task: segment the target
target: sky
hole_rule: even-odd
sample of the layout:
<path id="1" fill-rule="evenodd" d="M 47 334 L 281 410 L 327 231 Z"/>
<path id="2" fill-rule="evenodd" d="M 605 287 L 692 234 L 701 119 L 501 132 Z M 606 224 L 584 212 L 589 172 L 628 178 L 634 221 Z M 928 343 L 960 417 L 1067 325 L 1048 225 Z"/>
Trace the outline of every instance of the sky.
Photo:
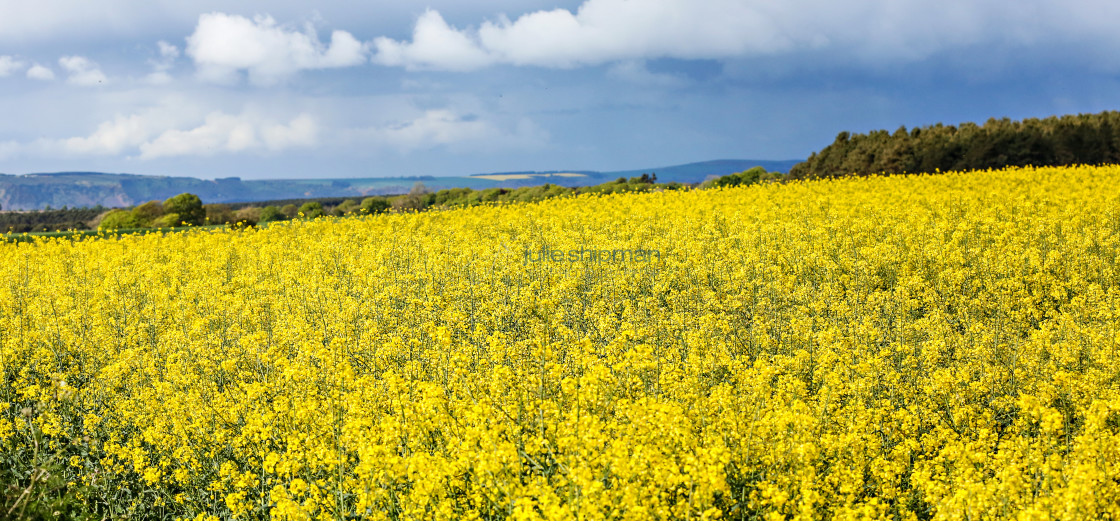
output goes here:
<path id="1" fill-rule="evenodd" d="M 846 0 L 586 0 L 376 1 L 144 0 L 0 0 L 0 173 L 95 171 L 211 178 L 317 178 L 443 175 L 536 170 L 624 170 L 717 159 L 800 159 L 832 142 L 836 134 L 932 124 L 1098 112 L 1120 108 L 1120 3 L 1103 0 Z"/>

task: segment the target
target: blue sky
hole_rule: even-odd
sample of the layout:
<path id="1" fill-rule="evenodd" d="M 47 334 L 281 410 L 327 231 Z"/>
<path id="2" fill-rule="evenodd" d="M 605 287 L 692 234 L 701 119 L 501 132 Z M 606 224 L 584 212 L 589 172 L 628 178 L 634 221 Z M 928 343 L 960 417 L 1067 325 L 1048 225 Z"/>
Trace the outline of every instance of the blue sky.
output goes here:
<path id="1" fill-rule="evenodd" d="M 0 173 L 86 170 L 203 177 L 281 178 L 447 175 L 519 170 L 643 168 L 720 158 L 800 159 L 830 143 L 839 132 L 1012 117 L 1018 118 L 1120 109 L 1120 3 L 1100 1 L 892 0 L 671 0 L 318 2 L 262 1 L 0 0 Z"/>

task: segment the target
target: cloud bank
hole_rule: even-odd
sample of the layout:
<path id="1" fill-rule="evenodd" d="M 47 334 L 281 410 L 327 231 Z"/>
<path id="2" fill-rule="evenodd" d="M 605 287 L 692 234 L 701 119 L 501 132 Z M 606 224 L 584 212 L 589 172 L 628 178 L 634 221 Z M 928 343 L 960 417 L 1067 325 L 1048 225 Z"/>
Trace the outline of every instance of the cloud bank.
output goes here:
<path id="1" fill-rule="evenodd" d="M 502 120 L 447 108 L 421 110 L 414 108 L 405 109 L 404 118 L 384 120 L 374 125 L 350 128 L 333 126 L 309 112 L 300 112 L 287 118 L 277 117 L 259 107 L 235 113 L 219 110 L 212 111 L 200 118 L 199 107 L 183 101 L 174 102 L 167 100 L 161 105 L 129 114 L 119 114 L 101 123 L 90 134 L 59 139 L 43 138 L 28 142 L 0 142 L 0 158 L 48 156 L 81 157 L 125 157 L 142 160 L 182 157 L 210 157 L 220 155 L 272 155 L 295 149 L 308 149 L 323 145 L 385 150 L 406 154 L 419 150 L 446 148 L 462 151 L 477 151 L 482 149 L 541 147 L 548 139 L 548 134 L 527 119 Z"/>
<path id="2" fill-rule="evenodd" d="M 981 45 L 988 47 L 1031 48 L 1057 44 L 1120 52 L 1120 37 L 1105 21 L 1120 17 L 1120 4 L 1088 0 L 1058 4 L 1042 0 L 1025 0 L 1012 4 L 999 0 L 946 0 L 938 3 L 892 0 L 854 0 L 847 2 L 808 0 L 792 2 L 729 0 L 585 0 L 575 12 L 562 9 L 534 11 L 513 19 L 503 16 L 482 22 L 478 27 L 458 28 L 449 25 L 438 11 L 428 10 L 416 20 L 411 40 L 396 40 L 384 37 L 373 40 L 374 63 L 417 69 L 469 71 L 497 64 L 565 68 L 661 58 L 692 59 L 725 59 L 820 53 L 848 65 L 903 63 L 926 59 L 935 54 Z"/>
<path id="3" fill-rule="evenodd" d="M 279 151 L 295 147 L 307 147 L 315 144 L 318 130 L 315 122 L 308 114 L 301 114 L 285 124 L 262 121 L 245 115 L 237 116 L 215 112 L 207 116 L 204 123 L 193 128 L 182 130 L 168 130 L 154 139 L 139 145 L 141 159 L 181 156 L 207 156 L 219 153 L 233 153 L 256 150 Z"/>
<path id="4" fill-rule="evenodd" d="M 0 143 L 0 159 L 21 156 L 128 156 L 145 160 L 170 157 L 193 156 L 205 157 L 230 153 L 269 153 L 317 145 L 321 129 L 311 114 L 301 113 L 286 122 L 251 111 L 234 114 L 218 111 L 210 112 L 200 124 L 186 111 L 171 107 L 159 107 L 127 115 L 117 115 L 113 119 L 102 122 L 90 135 L 58 139 L 41 139 L 23 143 L 12 141 Z"/>

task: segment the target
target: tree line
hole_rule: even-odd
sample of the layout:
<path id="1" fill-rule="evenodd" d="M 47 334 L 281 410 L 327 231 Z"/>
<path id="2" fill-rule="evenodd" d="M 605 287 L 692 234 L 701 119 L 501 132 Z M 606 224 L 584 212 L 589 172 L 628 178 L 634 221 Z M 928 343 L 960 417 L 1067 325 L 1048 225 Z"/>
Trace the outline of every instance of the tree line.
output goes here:
<path id="1" fill-rule="evenodd" d="M 792 168 L 789 175 L 793 179 L 827 178 L 851 175 L 922 173 L 956 170 L 978 170 L 1011 166 L 1060 166 L 1078 164 L 1120 163 L 1120 112 L 1107 111 L 1096 114 L 1085 114 L 1016 121 L 992 118 L 982 125 L 963 123 L 958 126 L 938 124 L 907 129 L 903 126 L 892 133 L 882 130 L 861 134 L 840 132 L 833 143 Z"/>
<path id="2" fill-rule="evenodd" d="M 314 218 L 326 215 L 374 214 L 383 212 L 390 206 L 389 199 L 382 197 L 369 197 L 360 202 L 350 199 L 328 208 L 319 200 L 305 201 L 299 206 L 290 203 L 282 206 L 270 205 L 263 206 L 219 204 L 204 204 L 196 194 L 184 193 L 163 201 L 153 200 L 131 208 L 112 210 L 98 218 L 96 226 L 100 230 L 119 230 L 153 228 L 172 228 L 186 226 L 226 225 L 249 226 L 298 218 Z"/>
<path id="3" fill-rule="evenodd" d="M 591 186 L 568 187 L 547 183 L 542 185 L 512 189 L 508 188 L 492 188 L 481 190 L 475 190 L 468 188 L 453 188 L 431 192 L 418 182 L 408 194 L 392 198 L 390 206 L 391 211 L 417 211 L 435 207 L 454 207 L 473 206 L 489 203 L 535 202 L 551 198 L 589 193 L 606 194 L 628 192 L 643 192 L 657 190 L 675 190 L 691 186 L 681 183 L 658 183 L 656 173 L 644 173 L 640 176 L 621 177 L 613 181 Z"/>
<path id="4" fill-rule="evenodd" d="M 60 210 L 0 213 L 0 231 L 11 233 L 98 229 L 102 231 L 223 225 L 242 226 L 255 226 L 283 220 L 329 216 L 372 215 L 389 212 L 407 212 L 495 203 L 532 202 L 560 196 L 593 193 L 602 194 L 680 189 L 689 186 L 681 183 L 657 183 L 656 173 L 621 179 L 593 186 L 567 187 L 551 184 L 517 188 L 493 188 L 481 190 L 456 188 L 432 191 L 418 181 L 408 193 L 395 196 L 372 196 L 360 200 L 332 198 L 298 201 L 285 201 L 281 204 L 240 203 L 228 204 L 204 204 L 196 194 L 183 193 L 163 201 L 153 200 L 133 207 L 106 210 L 102 207 Z"/>
<path id="5" fill-rule="evenodd" d="M 93 222 L 107 210 L 101 206 L 89 207 L 51 209 L 34 211 L 6 212 L 0 212 L 0 233 L 20 233 L 89 228 L 89 223 Z"/>
<path id="6" fill-rule="evenodd" d="M 253 226 L 275 221 L 328 216 L 373 215 L 381 213 L 419 211 L 434 208 L 473 206 L 488 203 L 531 202 L 555 197 L 585 193 L 608 193 L 648 191 L 658 189 L 679 189 L 686 186 L 680 183 L 657 183 L 655 173 L 627 178 L 620 178 L 612 182 L 583 187 L 567 187 L 551 184 L 512 189 L 502 188 L 475 190 L 468 188 L 453 188 L 431 192 L 422 182 L 417 182 L 407 194 L 392 196 L 374 196 L 361 199 L 345 199 L 335 204 L 323 204 L 333 199 L 304 201 L 299 207 L 294 203 L 264 206 L 219 204 L 203 204 L 196 195 L 187 193 L 178 195 L 163 202 L 150 201 L 132 208 L 112 210 L 102 217 L 96 227 L 101 230 L 113 230 L 213 225 Z"/>

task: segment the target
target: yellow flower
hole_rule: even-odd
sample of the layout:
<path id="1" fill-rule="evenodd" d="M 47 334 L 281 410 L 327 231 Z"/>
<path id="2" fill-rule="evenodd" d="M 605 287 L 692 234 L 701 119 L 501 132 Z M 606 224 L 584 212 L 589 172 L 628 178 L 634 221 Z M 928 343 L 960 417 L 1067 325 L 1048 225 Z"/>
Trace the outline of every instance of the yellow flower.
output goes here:
<path id="1" fill-rule="evenodd" d="M 1120 166 L 1083 166 L 830 180 L 721 189 L 579 196 L 533 203 L 290 222 L 259 229 L 211 230 L 0 245 L 0 432 L 0 440 L 13 457 L 58 457 L 65 476 L 102 510 L 142 517 L 286 519 L 920 519 L 1092 519 L 1120 517 L 1120 349 L 1120 268 Z M 659 250 L 657 261 L 594 259 L 580 252 Z"/>

